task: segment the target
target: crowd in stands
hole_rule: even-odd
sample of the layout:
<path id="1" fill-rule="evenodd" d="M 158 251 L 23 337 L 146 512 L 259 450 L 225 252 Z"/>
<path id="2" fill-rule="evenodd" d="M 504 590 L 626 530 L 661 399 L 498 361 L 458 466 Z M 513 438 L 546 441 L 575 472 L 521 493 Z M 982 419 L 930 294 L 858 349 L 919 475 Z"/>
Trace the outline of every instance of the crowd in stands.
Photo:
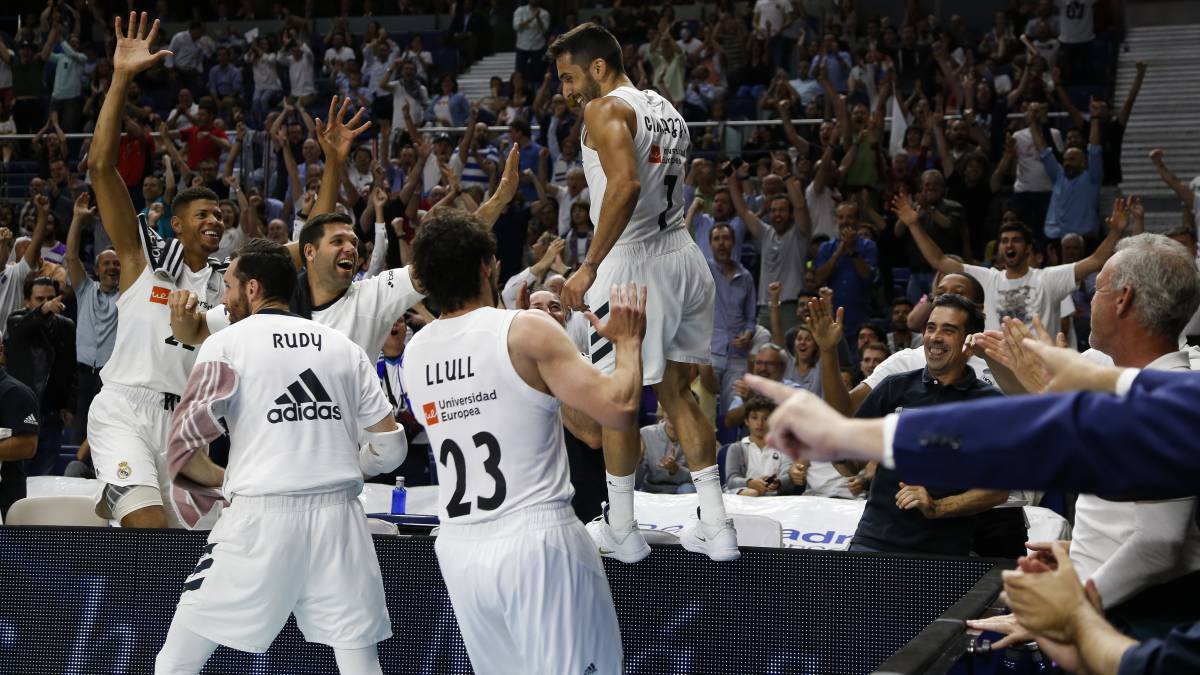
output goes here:
<path id="1" fill-rule="evenodd" d="M 1112 91 L 1120 26 L 1113 1 L 1041 0 L 996 13 L 990 26 L 928 13 L 932 3 L 908 0 L 901 18 L 861 13 L 852 0 L 757 0 L 746 13 L 721 0 L 694 19 L 677 19 L 675 7 L 614 1 L 595 18 L 619 37 L 625 69 L 639 88 L 659 91 L 695 126 L 685 184 L 686 224 L 709 261 L 717 288 L 711 365 L 696 368 L 694 390 L 728 448 L 722 453 L 726 492 L 752 497 L 802 494 L 869 500 L 857 542 L 867 550 L 960 553 L 1023 549 L 1024 525 L 1005 516 L 966 521 L 1026 495 L 947 493 L 902 484 L 870 467 L 793 462 L 766 443 L 772 403 L 751 393 L 742 377 L 748 372 L 820 394 L 845 413 L 884 414 L 898 407 L 1038 389 L 1018 360 L 983 353 L 1037 322 L 1083 351 L 1089 344 L 1117 363 L 1142 366 L 1175 351 L 1166 347 L 1134 364 L 1130 335 L 1196 337 L 1194 194 L 1156 152 L 1152 161 L 1188 208 L 1168 236 L 1146 235 L 1141 201 L 1120 194 L 1123 135 L 1147 67 L 1139 62 L 1131 91 Z M 519 155 L 517 196 L 495 220 L 503 304 L 551 311 L 586 353 L 587 321 L 557 302 L 562 283 L 584 258 L 594 234 L 580 148 L 582 113 L 562 95 L 545 47 L 554 36 L 579 23 L 576 14 L 553 15 L 534 0 L 512 14 L 517 58 L 509 78 L 493 78 L 485 96 L 471 101 L 459 90 L 458 75 L 492 51 L 496 12 L 481 0 L 440 7 L 452 20 L 436 33 L 389 34 L 373 19 L 360 34 L 350 30 L 345 1 L 327 32 L 316 32 L 312 1 L 296 14 L 277 2 L 264 14 L 248 0 L 175 16 L 180 30 L 159 35 L 173 56 L 137 78 L 126 100 L 119 169 L 141 216 L 163 239 L 173 238 L 171 199 L 184 186 L 206 186 L 221 196 L 221 257 L 253 237 L 294 242 L 314 204 L 325 168 L 316 130 L 332 95 L 374 123 L 351 154 L 337 206 L 359 223 L 359 277 L 407 263 L 424 214 L 441 205 L 475 210 L 495 192 L 511 148 Z M 33 476 L 53 472 L 64 438 L 86 459 L 86 417 L 115 337 L 118 268 L 90 193 L 86 164 L 92 130 L 111 75 L 112 21 L 95 3 L 54 1 L 0 40 L 0 134 L 35 134 L 31 140 L 1 140 L 0 312 L 9 372 L 33 390 L 40 404 L 39 448 L 23 469 Z M 646 421 L 638 488 L 672 494 L 692 485 L 671 421 Z M 1080 510 L 1085 551 L 1096 564 L 1134 554 L 1119 543 L 1147 514 L 1092 497 Z M 404 342 L 437 312 L 422 305 L 397 319 L 380 358 L 380 375 L 415 443 L 420 428 L 398 389 Z M 1155 279 L 1140 256 L 1171 262 L 1187 263 L 1166 272 L 1191 284 Z M 422 2 L 365 2 L 378 15 L 415 13 Z M 274 20 L 279 30 L 239 32 L 230 20 Z M 1112 598 L 1132 598 L 1146 586 L 1122 577 Z M 22 466 L 5 460 L 3 486 Z M 759 125 L 703 124 L 753 120 Z"/>

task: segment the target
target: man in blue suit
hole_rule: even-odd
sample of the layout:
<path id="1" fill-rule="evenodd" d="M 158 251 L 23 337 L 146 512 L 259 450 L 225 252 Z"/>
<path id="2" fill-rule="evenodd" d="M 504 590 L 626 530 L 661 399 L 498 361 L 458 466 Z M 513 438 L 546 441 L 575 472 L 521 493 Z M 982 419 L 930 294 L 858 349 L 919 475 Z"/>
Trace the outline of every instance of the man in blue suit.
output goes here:
<path id="1" fill-rule="evenodd" d="M 1115 493 L 1160 498 L 1200 494 L 1200 450 L 1195 450 L 1195 430 L 1200 428 L 1200 375 L 1099 366 L 1073 352 L 1026 339 L 1023 346 L 1049 377 L 1047 391 L 1067 392 L 1034 397 L 1014 397 L 912 410 L 873 420 L 846 419 L 815 396 L 748 375 L 749 386 L 781 403 L 770 420 L 773 446 L 802 458 L 820 461 L 855 459 L 894 468 L 906 482 L 954 487 L 1053 488 L 1096 493 Z M 1200 624 L 1175 629 L 1164 639 L 1137 643 L 1109 626 L 1087 595 L 1062 547 L 1056 543 L 1051 560 L 1022 560 L 1021 571 L 1005 573 L 1007 600 L 1023 626 L 1039 635 L 1039 643 L 1059 664 L 1096 673 L 1200 672 Z"/>

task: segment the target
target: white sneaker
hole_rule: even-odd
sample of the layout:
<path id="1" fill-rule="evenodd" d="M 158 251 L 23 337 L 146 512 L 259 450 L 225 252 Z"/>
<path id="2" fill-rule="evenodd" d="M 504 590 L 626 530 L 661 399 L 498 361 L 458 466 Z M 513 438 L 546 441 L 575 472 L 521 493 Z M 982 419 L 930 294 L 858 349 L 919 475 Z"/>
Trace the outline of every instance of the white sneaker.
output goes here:
<path id="1" fill-rule="evenodd" d="M 722 527 L 714 528 L 698 520 L 680 534 L 680 544 L 688 551 L 705 554 L 711 559 L 719 562 L 735 560 L 740 557 L 740 552 L 737 546 L 737 538 L 732 519 L 726 519 Z"/>
<path id="2" fill-rule="evenodd" d="M 644 537 L 635 524 L 630 530 L 623 532 L 616 532 L 607 521 L 607 504 L 603 513 L 585 526 L 586 530 L 596 544 L 602 556 L 613 558 L 625 563 L 636 563 L 648 556 L 651 550 Z"/>

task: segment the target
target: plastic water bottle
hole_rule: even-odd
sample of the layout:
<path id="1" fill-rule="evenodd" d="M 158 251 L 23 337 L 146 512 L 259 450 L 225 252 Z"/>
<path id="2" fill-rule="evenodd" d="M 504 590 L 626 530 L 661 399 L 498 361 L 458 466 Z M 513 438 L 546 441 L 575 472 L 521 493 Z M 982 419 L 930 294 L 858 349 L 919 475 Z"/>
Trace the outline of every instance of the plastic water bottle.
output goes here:
<path id="1" fill-rule="evenodd" d="M 396 515 L 401 515 L 406 513 L 406 496 L 407 496 L 404 477 L 397 477 L 395 486 L 392 493 L 391 514 Z"/>

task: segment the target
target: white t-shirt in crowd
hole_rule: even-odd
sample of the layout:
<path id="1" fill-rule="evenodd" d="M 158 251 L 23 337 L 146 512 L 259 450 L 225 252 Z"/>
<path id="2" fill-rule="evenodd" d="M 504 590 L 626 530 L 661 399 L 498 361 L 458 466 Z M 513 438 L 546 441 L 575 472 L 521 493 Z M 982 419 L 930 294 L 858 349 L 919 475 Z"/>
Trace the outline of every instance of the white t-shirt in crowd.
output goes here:
<path id="1" fill-rule="evenodd" d="M 811 182 L 805 192 L 811 224 L 811 234 L 813 238 L 824 235 L 832 239 L 837 239 L 838 233 L 836 222 L 836 212 L 837 202 L 834 198 L 833 190 L 827 187 L 818 194 Z"/>
<path id="2" fill-rule="evenodd" d="M 1060 7 L 1058 40 L 1064 44 L 1072 44 L 1090 42 L 1095 38 L 1093 10 L 1096 0 L 1059 0 Z"/>
<path id="3" fill-rule="evenodd" d="M 1052 192 L 1055 183 L 1047 174 L 1039 153 L 1034 143 L 1029 129 L 1025 128 L 1013 134 L 1017 149 L 1017 167 L 1014 185 L 1014 192 Z M 1060 132 L 1056 129 L 1051 129 L 1053 147 L 1061 153 L 1065 147 Z"/>
<path id="4" fill-rule="evenodd" d="M 823 462 L 813 461 L 808 467 L 804 495 L 848 499 L 865 499 L 865 493 L 855 496 L 849 489 L 849 477 L 843 475 L 829 462 Z"/>
<path id="5" fill-rule="evenodd" d="M 758 21 L 756 28 L 766 32 L 768 36 L 773 35 L 781 31 L 784 27 L 785 18 L 789 7 L 781 0 L 757 0 L 754 5 L 754 11 L 758 16 Z"/>
<path id="6" fill-rule="evenodd" d="M 1010 280 L 1003 271 L 988 267 L 964 265 L 964 271 L 981 283 L 985 294 L 984 302 L 985 328 L 989 330 L 1000 330 L 1001 319 L 1006 316 L 1021 320 L 1028 325 L 1036 313 L 1048 330 L 1056 332 L 1059 325 L 1062 300 L 1076 288 L 1075 263 L 1040 269 L 1031 267 L 1023 277 Z"/>

